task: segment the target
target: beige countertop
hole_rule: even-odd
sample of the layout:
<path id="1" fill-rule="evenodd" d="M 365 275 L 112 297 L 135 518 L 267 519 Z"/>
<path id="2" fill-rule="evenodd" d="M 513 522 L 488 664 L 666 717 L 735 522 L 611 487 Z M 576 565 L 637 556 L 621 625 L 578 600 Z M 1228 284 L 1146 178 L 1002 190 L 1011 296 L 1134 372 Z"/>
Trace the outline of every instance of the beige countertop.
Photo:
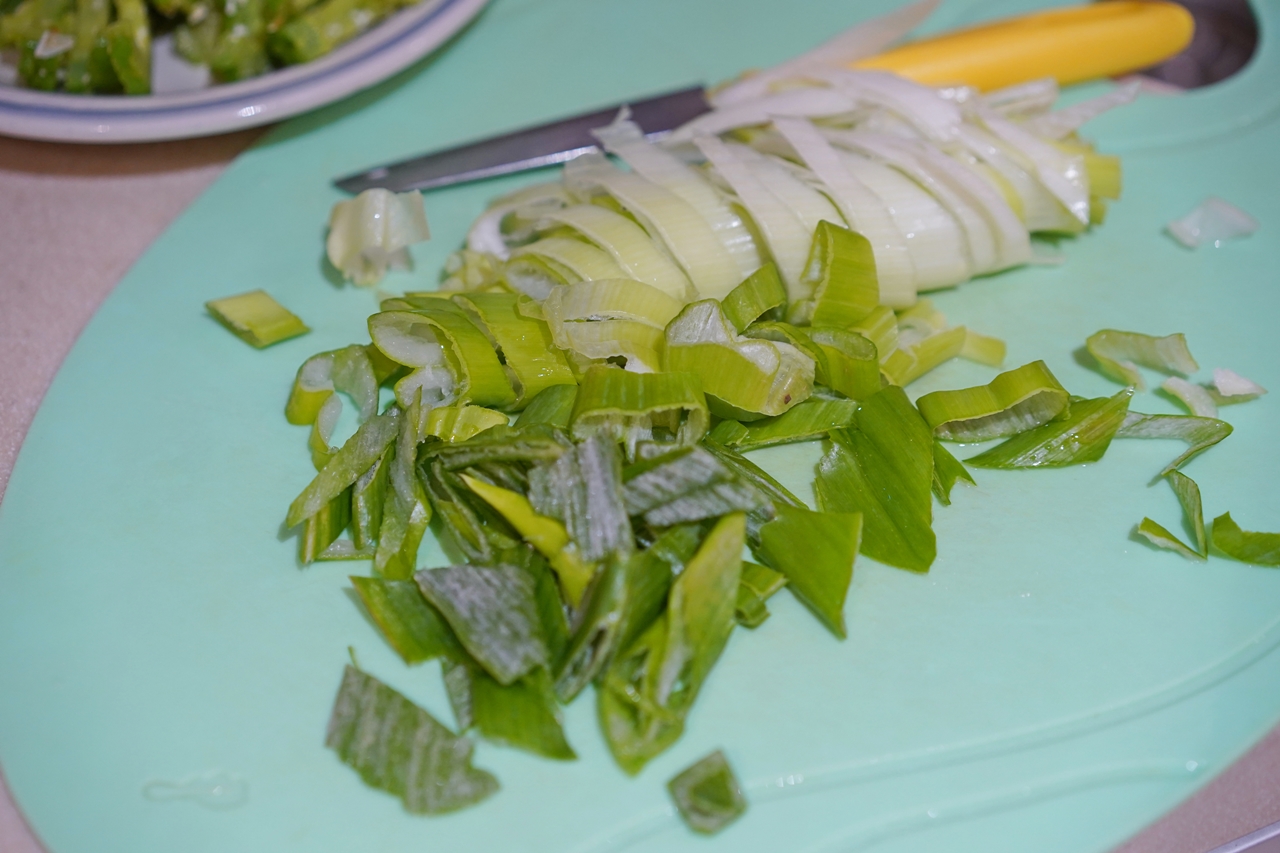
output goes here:
<path id="1" fill-rule="evenodd" d="M 79 146 L 0 139 L 0 501 L 21 442 L 44 393 L 79 332 L 125 272 L 170 223 L 259 134 L 258 130 L 198 140 L 127 146 Z M 1278 728 L 1233 766 L 1187 802 L 1118 849 L 1115 853 L 1200 853 L 1280 819 L 1280 732 Z M 41 853 L 42 849 L 14 806 L 0 774 L 0 853 Z"/>

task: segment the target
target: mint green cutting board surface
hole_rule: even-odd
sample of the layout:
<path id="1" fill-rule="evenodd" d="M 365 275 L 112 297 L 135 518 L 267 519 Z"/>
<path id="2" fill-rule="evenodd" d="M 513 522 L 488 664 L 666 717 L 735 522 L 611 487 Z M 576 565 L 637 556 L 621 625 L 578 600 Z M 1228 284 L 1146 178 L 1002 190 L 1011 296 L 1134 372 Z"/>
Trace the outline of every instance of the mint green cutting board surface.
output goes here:
<path id="1" fill-rule="evenodd" d="M 1107 850 L 1203 785 L 1280 720 L 1280 572 L 1214 557 L 1199 565 L 1133 540 L 1129 531 L 1145 514 L 1180 531 L 1175 497 L 1149 478 L 1180 450 L 1172 441 L 1117 441 L 1099 464 L 1048 472 L 984 472 L 935 515 L 940 558 L 923 577 L 859 560 L 847 608 L 849 639 L 837 643 L 785 592 L 769 604 L 775 615 L 756 632 L 737 631 L 676 746 L 631 780 L 608 759 L 588 694 L 566 711 L 567 732 L 581 760 L 561 764 L 481 743 L 475 761 L 501 778 L 502 791 L 482 806 L 445 818 L 409 817 L 394 798 L 367 788 L 323 746 L 324 727 L 350 645 L 366 669 L 451 721 L 435 663 L 408 669 L 386 648 L 348 593 L 347 573 L 367 573 L 367 564 L 320 564 L 301 572 L 279 524 L 292 497 L 311 477 L 303 429 L 286 425 L 280 412 L 295 369 L 308 354 L 363 339 L 371 294 L 330 284 L 319 263 L 333 175 L 440 145 L 781 60 L 888 4 L 574 0 L 499 0 L 441 54 L 370 93 L 288 124 L 239 159 L 140 261 L 98 313 L 63 366 L 22 449 L 0 516 L 0 760 L 20 806 L 53 853 L 446 851 L 1024 851 L 1084 853 Z M 1185 333 L 1204 370 L 1225 365 L 1280 393 L 1277 87 L 1280 59 L 1271 36 L 1280 8 L 1262 7 L 1263 41 L 1253 66 L 1228 84 L 1179 98 L 1148 98 L 1089 127 L 1103 149 L 1124 154 L 1126 193 L 1100 230 L 1063 244 L 1065 266 L 1018 270 L 971 283 L 936 299 L 951 320 L 1007 339 L 1011 366 L 1042 357 L 1075 394 L 1113 394 L 1116 387 L 1079 364 L 1074 351 L 1099 327 Z M 1209 518 L 1229 509 L 1246 529 L 1280 530 L 1279 393 L 1224 411 L 1236 434 L 1186 467 L 1201 486 Z M 745 818 L 714 839 L 692 837 L 672 814 L 663 783 L 712 748 L 723 748 L 744 781 L 751 806 Z M 263 287 L 303 317 L 314 333 L 259 353 L 230 336 L 202 312 L 207 299 Z M 526 178 L 429 194 L 434 240 L 416 251 L 417 271 L 388 277 L 387 289 L 427 288 L 486 200 Z M 1191 253 L 1161 234 L 1162 225 L 1212 193 L 1243 207 L 1262 223 L 1254 239 Z M 813 447 L 759 453 L 760 462 L 807 495 Z M 930 31 L 1020 10 L 1014 3 L 946 1 Z M 989 381 L 994 369 L 954 362 L 911 391 Z M 217 778 L 229 785 L 214 809 L 164 786 Z M 1137 394 L 1135 410 L 1176 412 L 1167 397 Z M 421 562 L 444 560 L 430 543 Z"/>

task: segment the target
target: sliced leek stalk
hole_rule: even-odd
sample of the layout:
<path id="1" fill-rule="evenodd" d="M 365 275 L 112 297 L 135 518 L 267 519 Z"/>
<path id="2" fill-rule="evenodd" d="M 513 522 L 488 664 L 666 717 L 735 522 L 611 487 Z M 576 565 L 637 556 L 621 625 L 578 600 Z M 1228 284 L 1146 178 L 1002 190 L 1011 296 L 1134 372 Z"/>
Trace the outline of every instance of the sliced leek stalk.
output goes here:
<path id="1" fill-rule="evenodd" d="M 1198 370 L 1198 365 L 1188 349 L 1184 335 L 1180 333 L 1159 337 L 1133 332 L 1105 329 L 1090 336 L 1086 342 L 1086 347 L 1104 374 L 1115 380 L 1143 391 L 1146 387 L 1144 379 L 1137 369 L 1138 365 L 1169 373 L 1188 375 Z"/>
<path id="2" fill-rule="evenodd" d="M 699 377 L 689 373 L 638 374 L 607 366 L 592 366 L 584 375 L 576 398 L 570 428 L 576 439 L 601 434 L 626 445 L 629 457 L 634 457 L 637 444 L 654 440 L 692 446 L 707 432 L 710 417 Z"/>
<path id="3" fill-rule="evenodd" d="M 311 331 L 300 319 L 278 303 L 264 291 L 256 290 L 242 294 L 209 301 L 204 305 L 211 315 L 240 339 L 257 348 L 262 348 L 306 333 Z"/>
<path id="4" fill-rule="evenodd" d="M 936 436 L 953 441 L 974 442 L 1009 436 L 1035 428 L 1064 414 L 1068 409 L 1069 395 L 1041 360 L 998 375 L 990 384 L 963 389 L 931 392 L 920 397 L 916 405 Z"/>

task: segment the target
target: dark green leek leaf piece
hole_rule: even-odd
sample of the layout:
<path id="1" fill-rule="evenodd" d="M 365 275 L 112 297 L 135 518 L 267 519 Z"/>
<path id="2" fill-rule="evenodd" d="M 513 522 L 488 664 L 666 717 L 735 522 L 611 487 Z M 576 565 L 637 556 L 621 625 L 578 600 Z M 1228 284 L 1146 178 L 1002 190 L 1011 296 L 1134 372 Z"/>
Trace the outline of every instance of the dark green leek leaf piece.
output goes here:
<path id="1" fill-rule="evenodd" d="M 762 528 L 760 555 L 770 566 L 786 575 L 791 591 L 837 636 L 844 639 L 846 632 L 843 612 L 863 527 L 863 517 L 857 513 L 819 512 L 779 505 L 777 518 Z"/>
<path id="2" fill-rule="evenodd" d="M 1233 429 L 1227 422 L 1214 418 L 1180 415 L 1147 414 L 1129 411 L 1115 438 L 1163 438 L 1183 440 L 1189 444 L 1188 449 L 1172 461 L 1156 476 L 1156 480 L 1178 469 L 1190 459 L 1221 441 L 1232 433 Z"/>
<path id="3" fill-rule="evenodd" d="M 747 525 L 748 537 L 753 544 L 758 542 L 759 528 L 774 517 L 774 507 L 783 504 L 799 507 L 805 506 L 798 498 L 762 469 L 733 449 L 724 446 L 713 440 L 704 439 L 702 446 L 728 467 L 737 477 L 753 486 L 768 498 L 771 505 L 763 510 L 752 511 L 747 514 Z"/>
<path id="4" fill-rule="evenodd" d="M 292 528 L 316 513 L 350 486 L 379 459 L 396 438 L 399 432 L 400 411 L 394 407 L 361 425 L 294 501 L 291 505 L 286 518 L 286 527 Z"/>
<path id="5" fill-rule="evenodd" d="M 933 493 L 943 505 L 950 505 L 950 494 L 955 484 L 962 480 L 972 485 L 976 484 L 964 464 L 954 457 L 939 440 L 935 439 L 934 446 L 934 462 Z"/>
<path id="6" fill-rule="evenodd" d="M 416 472 L 418 449 L 426 437 L 431 408 L 423 404 L 419 395 L 403 413 L 393 455 L 389 459 L 388 487 L 384 503 L 373 567 L 383 576 L 391 579 L 406 580 L 412 577 L 420 544 L 431 519 L 431 506 Z"/>
<path id="7" fill-rule="evenodd" d="M 1113 397 L 1076 400 L 1071 403 L 1069 416 L 1061 420 L 1049 422 L 1037 428 L 1017 435 L 990 450 L 965 460 L 969 466 L 1004 469 L 1044 467 L 1061 467 L 1096 461 L 1102 457 L 1125 419 L 1133 389 L 1128 387 Z"/>
<path id="8" fill-rule="evenodd" d="M 651 527 L 663 527 L 718 517 L 731 512 L 763 510 L 769 506 L 768 499 L 752 485 L 734 477 L 727 467 L 708 451 L 700 447 L 680 449 L 630 466 L 623 475 L 622 499 L 629 515 L 642 515 Z"/>
<path id="9" fill-rule="evenodd" d="M 728 293 L 721 301 L 722 308 L 726 317 L 740 333 L 761 317 L 787 304 L 786 290 L 774 262 L 768 262 Z"/>
<path id="10" fill-rule="evenodd" d="M 703 537 L 703 527 L 699 524 L 680 524 L 667 529 L 646 549 L 633 555 L 626 566 L 626 599 L 617 635 L 617 649 L 626 648 L 634 642 L 662 611 L 673 579 L 684 570 L 685 565 L 694 556 Z"/>
<path id="11" fill-rule="evenodd" d="M 787 579 L 784 574 L 758 564 L 744 561 L 735 606 L 735 619 L 738 624 L 750 629 L 755 629 L 767 619 L 770 614 L 765 603 L 772 595 L 786 585 Z"/>
<path id="12" fill-rule="evenodd" d="M 546 424 L 535 424 L 521 428 L 497 426 L 486 430 L 465 441 L 437 447 L 433 452 L 443 463 L 447 470 L 454 471 L 485 463 L 502 462 L 537 462 L 557 459 L 573 445 L 563 431 Z"/>
<path id="13" fill-rule="evenodd" d="M 1256 565 L 1271 566 L 1280 566 L 1280 533 L 1256 532 L 1242 530 L 1228 512 L 1214 519 L 1212 527 L 1213 544 L 1224 553 L 1239 561 Z"/>
<path id="14" fill-rule="evenodd" d="M 627 601 L 627 559 L 614 555 L 606 561 L 585 595 L 573 632 L 559 668 L 555 675 L 555 691 L 561 702 L 569 703 L 604 669 L 617 650 Z"/>
<path id="15" fill-rule="evenodd" d="M 932 432 L 899 386 L 890 386 L 861 402 L 855 424 L 848 428 L 831 432 L 832 446 L 819 462 L 815 489 L 821 509 L 834 513 L 860 513 L 862 517 L 862 553 L 886 564 L 915 571 L 927 571 L 936 556 L 936 539 L 931 527 L 934 461 Z M 797 580 L 788 573 L 794 590 L 798 588 Z"/>
<path id="16" fill-rule="evenodd" d="M 545 558 L 534 549 L 526 545 L 506 552 L 502 555 L 504 563 L 521 566 L 534 580 L 534 598 L 548 652 L 550 667 L 554 672 L 565 652 L 570 638 L 569 628 L 557 578 Z"/>
<path id="17" fill-rule="evenodd" d="M 1144 518 L 1137 528 L 1137 532 L 1158 547 L 1176 551 L 1191 560 L 1204 560 L 1207 556 L 1207 544 L 1200 491 L 1197 484 L 1190 478 L 1178 471 L 1171 471 L 1165 477 L 1177 496 L 1195 541 L 1195 549 L 1186 545 L 1166 529 L 1149 518 Z"/>
<path id="18" fill-rule="evenodd" d="M 684 770 L 668 782 L 668 789 L 681 816 L 689 827 L 696 832 L 709 835 L 718 832 L 737 819 L 746 811 L 747 803 L 739 783 L 722 752 L 717 750 Z"/>
<path id="19" fill-rule="evenodd" d="M 352 666 L 347 665 L 328 726 L 326 743 L 371 786 L 399 796 L 408 812 L 419 814 L 437 814 L 455 811 L 480 802 L 499 790 L 498 780 L 489 773 L 471 766 L 473 744 L 468 738 L 458 736 L 398 692 Z"/>
<path id="20" fill-rule="evenodd" d="M 453 632 L 441 615 L 427 601 L 414 581 L 394 581 L 368 577 L 350 577 L 352 583 L 369 613 L 391 646 L 407 664 L 412 665 L 439 657 L 457 658 L 464 653 Z"/>
<path id="21" fill-rule="evenodd" d="M 746 451 L 780 444 L 809 441 L 826 436 L 830 430 L 845 427 L 854 421 L 857 405 L 854 400 L 810 398 L 778 416 L 745 424 L 724 420 L 709 434 L 709 438 L 742 451 Z"/>
<path id="22" fill-rule="evenodd" d="M 539 668 L 506 687 L 500 684 L 480 667 L 468 662 L 450 664 L 444 675 L 450 698 L 461 725 L 465 714 L 466 728 L 474 727 L 485 739 L 502 745 L 524 750 L 551 759 L 574 760 L 577 756 L 565 738 L 560 710 L 546 670 Z"/>
<path id="23" fill-rule="evenodd" d="M 509 684 L 538 666 L 548 666 L 549 655 L 536 601 L 536 581 L 520 567 L 505 565 L 493 567 L 462 565 L 419 571 L 415 578 L 425 597 L 444 617 L 467 651 L 502 685 Z"/>
<path id="24" fill-rule="evenodd" d="M 356 549 L 376 547 L 378 534 L 382 523 L 392 451 L 389 447 L 371 467 L 358 478 L 352 488 L 350 529 L 353 543 Z"/>
<path id="25" fill-rule="evenodd" d="M 627 512 L 622 499 L 621 455 L 617 444 L 602 435 L 593 435 L 578 444 L 572 453 L 566 453 L 554 466 L 556 484 L 564 498 L 564 522 L 571 537 L 578 546 L 581 558 L 588 562 L 596 562 L 613 553 L 628 554 L 635 545 Z"/>
<path id="26" fill-rule="evenodd" d="M 346 489 L 315 513 L 305 520 L 299 539 L 299 560 L 305 566 L 321 558 L 324 552 L 341 534 L 348 526 L 351 516 L 351 489 Z"/>
<path id="27" fill-rule="evenodd" d="M 516 419 L 514 426 L 520 428 L 542 424 L 565 430 L 569 427 L 578 390 L 577 385 L 553 385 L 538 393 Z"/>

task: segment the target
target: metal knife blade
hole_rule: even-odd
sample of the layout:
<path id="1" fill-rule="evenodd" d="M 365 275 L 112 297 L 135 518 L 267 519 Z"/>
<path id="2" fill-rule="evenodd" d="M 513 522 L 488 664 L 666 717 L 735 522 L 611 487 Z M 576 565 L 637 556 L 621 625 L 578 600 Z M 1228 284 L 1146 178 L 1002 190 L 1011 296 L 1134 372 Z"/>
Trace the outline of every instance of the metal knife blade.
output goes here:
<path id="1" fill-rule="evenodd" d="M 630 108 L 632 118 L 650 139 L 658 138 L 710 109 L 701 85 L 578 115 L 361 172 L 335 180 L 336 187 L 355 194 L 370 188 L 381 187 L 400 192 L 416 189 L 429 189 L 566 162 L 596 146 L 590 130 L 608 125 L 624 105 Z"/>

